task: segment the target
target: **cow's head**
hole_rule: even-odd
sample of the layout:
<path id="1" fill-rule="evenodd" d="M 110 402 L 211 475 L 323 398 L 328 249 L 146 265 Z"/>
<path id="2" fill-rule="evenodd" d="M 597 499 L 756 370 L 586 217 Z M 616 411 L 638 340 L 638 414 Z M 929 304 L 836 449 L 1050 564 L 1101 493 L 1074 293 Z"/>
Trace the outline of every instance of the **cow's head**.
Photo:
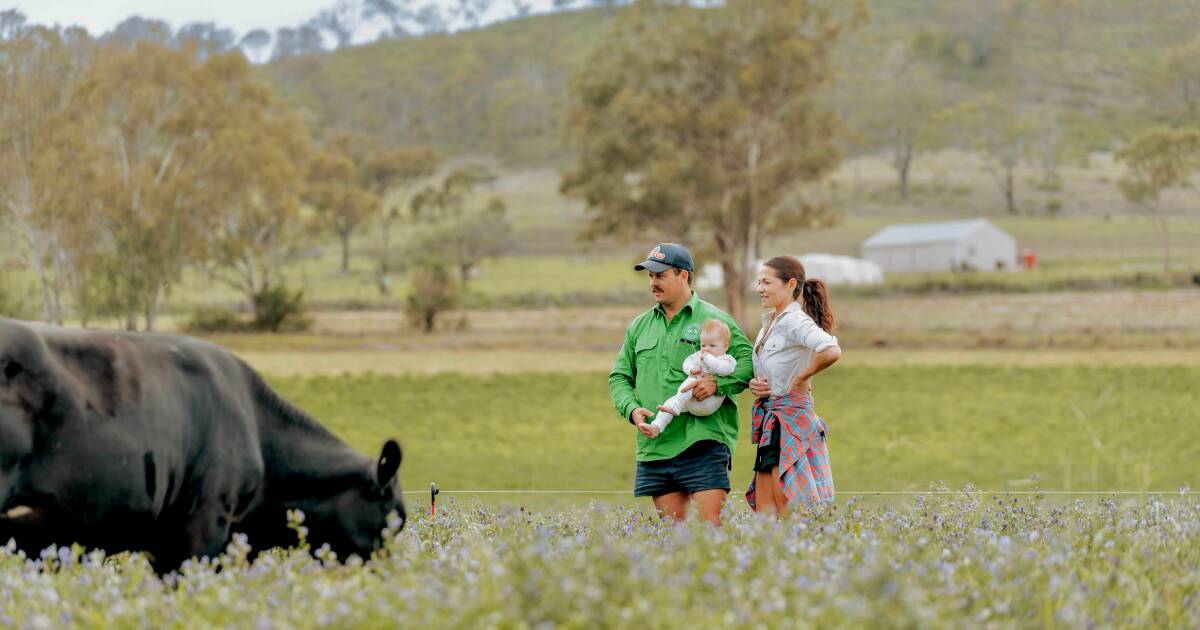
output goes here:
<path id="1" fill-rule="evenodd" d="M 388 524 L 388 517 L 394 510 L 399 517 L 401 529 L 407 518 L 397 475 L 402 457 L 400 446 L 393 440 L 387 440 L 371 470 L 355 483 L 305 510 L 305 525 L 309 531 L 308 540 L 315 548 L 327 543 L 343 559 L 355 553 L 366 560 L 382 541 L 382 532 Z"/>

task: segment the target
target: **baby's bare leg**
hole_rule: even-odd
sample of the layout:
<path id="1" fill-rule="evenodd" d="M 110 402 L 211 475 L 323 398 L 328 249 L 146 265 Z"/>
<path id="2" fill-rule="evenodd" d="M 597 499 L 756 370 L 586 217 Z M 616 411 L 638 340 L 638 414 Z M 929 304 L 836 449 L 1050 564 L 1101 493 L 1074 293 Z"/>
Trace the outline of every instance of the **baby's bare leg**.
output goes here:
<path id="1" fill-rule="evenodd" d="M 683 412 L 687 405 L 692 399 L 692 393 L 690 389 L 686 391 L 682 391 L 673 396 L 665 402 L 661 406 L 671 411 L 659 411 L 655 419 L 651 424 L 657 431 L 655 436 L 661 433 L 668 426 L 675 416 Z M 696 378 L 688 378 L 680 387 L 681 390 L 686 386 L 696 381 Z"/>

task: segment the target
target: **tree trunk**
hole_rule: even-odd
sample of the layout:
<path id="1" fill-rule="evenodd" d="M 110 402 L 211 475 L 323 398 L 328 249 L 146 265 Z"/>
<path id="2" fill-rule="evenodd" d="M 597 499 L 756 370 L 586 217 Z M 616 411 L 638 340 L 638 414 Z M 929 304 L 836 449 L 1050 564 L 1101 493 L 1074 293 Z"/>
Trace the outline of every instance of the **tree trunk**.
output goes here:
<path id="1" fill-rule="evenodd" d="M 51 322 L 51 307 L 49 279 L 48 279 L 44 263 L 35 250 L 33 258 L 41 287 L 42 299 L 42 321 Z"/>
<path id="2" fill-rule="evenodd" d="M 133 269 L 127 266 L 127 285 L 125 288 L 125 306 L 126 314 L 125 329 L 134 333 L 137 329 L 137 311 L 136 296 L 134 292 L 135 282 Z"/>
<path id="3" fill-rule="evenodd" d="M 146 326 L 145 330 L 148 332 L 153 332 L 155 328 L 157 318 L 157 314 L 161 293 L 159 289 L 155 289 L 146 304 L 145 311 L 145 318 Z"/>
<path id="4" fill-rule="evenodd" d="M 391 218 L 390 215 L 384 217 L 381 227 L 381 236 L 380 249 L 377 255 L 377 280 L 379 291 L 382 296 L 386 296 L 390 295 L 390 267 L 389 263 Z"/>
<path id="5" fill-rule="evenodd" d="M 342 274 L 348 274 L 349 270 L 350 244 L 350 236 L 349 232 L 344 232 L 340 234 L 342 251 L 341 270 Z"/>
<path id="6" fill-rule="evenodd" d="M 902 200 L 907 201 L 909 198 L 909 176 L 912 158 L 912 147 L 906 145 L 897 151 L 897 153 L 894 164 L 898 174 L 900 195 Z"/>
<path id="7" fill-rule="evenodd" d="M 59 326 L 63 326 L 62 304 L 61 300 L 62 288 L 61 278 L 63 274 L 62 255 L 61 251 L 54 251 L 54 276 L 51 289 L 52 293 L 52 310 L 53 322 Z"/>
<path id="8" fill-rule="evenodd" d="M 728 313 L 738 322 L 742 322 L 745 311 L 746 275 L 743 263 L 731 264 L 726 255 L 722 261 L 722 267 L 724 279 L 724 288 L 726 293 Z M 741 260 L 740 254 L 735 260 Z"/>
<path id="9" fill-rule="evenodd" d="M 1018 212 L 1015 201 L 1015 193 L 1014 166 L 1009 164 L 1005 164 L 1003 190 L 1005 197 L 1007 210 L 1011 214 L 1017 214 Z"/>
<path id="10" fill-rule="evenodd" d="M 1159 225 L 1164 256 L 1163 265 L 1164 263 L 1164 273 L 1166 274 L 1170 272 L 1171 257 L 1169 235 L 1168 224 L 1168 220 L 1165 216 L 1157 215 L 1155 220 Z"/>
<path id="11" fill-rule="evenodd" d="M 465 296 L 470 278 L 470 273 L 473 265 L 467 264 L 459 264 L 460 278 L 460 290 Z"/>

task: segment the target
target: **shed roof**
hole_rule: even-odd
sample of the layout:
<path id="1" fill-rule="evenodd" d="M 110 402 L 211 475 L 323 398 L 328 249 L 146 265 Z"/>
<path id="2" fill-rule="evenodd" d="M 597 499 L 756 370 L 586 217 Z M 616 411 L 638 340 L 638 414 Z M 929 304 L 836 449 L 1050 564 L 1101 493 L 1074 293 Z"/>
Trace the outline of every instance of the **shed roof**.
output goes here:
<path id="1" fill-rule="evenodd" d="M 954 242 L 962 239 L 980 227 L 991 225 L 987 219 L 980 218 L 967 220 L 889 225 L 868 238 L 861 244 L 865 247 L 876 246 L 895 246 L 942 242 Z"/>

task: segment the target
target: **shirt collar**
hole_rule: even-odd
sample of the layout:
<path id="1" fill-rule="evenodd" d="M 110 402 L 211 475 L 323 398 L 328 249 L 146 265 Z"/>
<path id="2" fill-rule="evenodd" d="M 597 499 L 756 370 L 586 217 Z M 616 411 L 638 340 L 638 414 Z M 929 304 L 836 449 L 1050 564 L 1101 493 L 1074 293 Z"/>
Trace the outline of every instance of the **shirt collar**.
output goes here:
<path id="1" fill-rule="evenodd" d="M 685 309 L 695 312 L 697 306 L 700 300 L 697 293 L 692 289 L 691 295 L 688 301 L 680 310 L 681 313 Z M 655 309 L 665 317 L 665 310 L 662 304 L 656 304 Z"/>
<path id="2" fill-rule="evenodd" d="M 795 311 L 801 309 L 799 302 L 793 300 L 792 302 L 788 304 L 780 315 L 780 317 L 787 314 Z M 776 317 L 773 312 L 762 313 L 762 320 L 764 327 Z"/>

